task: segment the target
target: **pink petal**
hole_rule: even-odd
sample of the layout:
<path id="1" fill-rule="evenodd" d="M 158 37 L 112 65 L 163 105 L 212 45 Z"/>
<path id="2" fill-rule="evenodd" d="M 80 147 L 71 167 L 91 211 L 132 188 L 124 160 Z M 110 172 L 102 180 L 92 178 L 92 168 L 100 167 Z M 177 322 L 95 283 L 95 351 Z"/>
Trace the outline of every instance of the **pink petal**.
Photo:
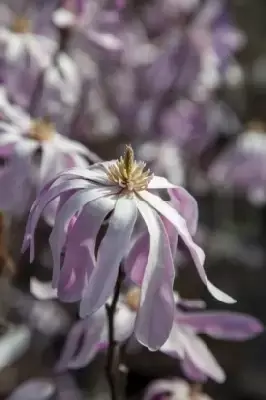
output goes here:
<path id="1" fill-rule="evenodd" d="M 198 221 L 198 205 L 196 200 L 182 187 L 177 187 L 179 188 L 169 189 L 168 191 L 172 203 L 174 207 L 186 221 L 188 229 L 191 235 L 195 235 L 197 229 Z"/>
<path id="2" fill-rule="evenodd" d="M 129 279 L 134 283 L 139 286 L 141 286 L 143 279 L 145 271 L 146 266 L 148 261 L 149 248 L 149 244 L 150 240 L 148 231 L 143 233 L 143 234 L 139 235 L 132 247 L 128 255 L 125 260 L 124 265 L 124 270 Z"/>
<path id="3" fill-rule="evenodd" d="M 138 208 L 147 226 L 150 237 L 150 241 L 148 261 L 145 271 L 144 278 L 142 283 L 140 305 L 136 322 L 135 334 L 139 342 L 146 346 L 153 351 L 159 349 L 165 342 L 169 336 L 173 323 L 175 304 L 173 292 L 173 288 L 175 273 L 168 237 L 161 220 L 159 216 L 149 205 L 142 201 L 138 200 Z"/>
<path id="4" fill-rule="evenodd" d="M 114 289 L 118 274 L 119 266 L 130 244 L 131 237 L 137 216 L 137 212 L 136 205 L 133 199 L 125 197 L 120 197 L 117 201 L 114 211 L 110 218 L 107 231 L 100 245 L 98 255 L 97 264 L 91 275 L 86 291 L 82 300 L 80 310 L 80 316 L 90 315 L 103 305 L 111 295 Z"/>
<path id="5" fill-rule="evenodd" d="M 177 313 L 177 319 L 178 323 L 184 324 L 192 327 L 197 333 L 204 333 L 217 339 L 230 340 L 236 340 L 236 341 L 249 339 L 259 334 L 263 331 L 264 327 L 257 319 L 247 315 L 237 313 L 223 312 L 209 312 L 205 312 L 185 313 Z"/>

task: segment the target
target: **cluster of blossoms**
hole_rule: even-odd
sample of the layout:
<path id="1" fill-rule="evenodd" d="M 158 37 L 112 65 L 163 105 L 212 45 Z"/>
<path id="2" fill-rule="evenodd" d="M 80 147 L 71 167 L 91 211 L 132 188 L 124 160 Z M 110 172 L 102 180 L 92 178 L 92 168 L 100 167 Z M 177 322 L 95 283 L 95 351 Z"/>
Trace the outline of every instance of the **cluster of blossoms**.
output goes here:
<path id="1" fill-rule="evenodd" d="M 106 351 L 108 359 L 113 357 L 114 346 L 124 347 L 127 354 L 139 351 L 143 346 L 178 360 L 185 376 L 198 383 L 211 378 L 222 384 L 225 379 L 225 373 L 199 335 L 203 333 L 216 339 L 245 340 L 259 334 L 264 327 L 254 318 L 240 313 L 205 311 L 205 302 L 182 299 L 174 289 L 182 246 L 187 250 L 203 283 L 216 300 L 232 305 L 235 300 L 212 284 L 207 277 L 204 266 L 205 253 L 195 240 L 198 223 L 198 205 L 193 196 L 182 186 L 186 178 L 187 161 L 199 157 L 220 133 L 233 135 L 240 125 L 232 110 L 219 100 L 216 91 L 225 82 L 229 84 L 232 71 L 241 74 L 233 53 L 243 45 L 244 37 L 230 22 L 224 0 L 167 0 L 163 2 L 154 0 L 136 8 L 126 0 L 101 4 L 95 0 L 69 0 L 40 2 L 29 1 L 1 2 L 0 17 L 4 16 L 0 34 L 0 208 L 13 222 L 26 223 L 22 252 L 29 252 L 30 262 L 40 258 L 34 243 L 41 219 L 50 231 L 49 241 L 51 252 L 52 282 L 44 283 L 31 276 L 28 283 L 30 290 L 28 296 L 16 289 L 12 306 L 25 323 L 16 334 L 9 330 L 0 345 L 4 349 L 8 341 L 10 350 L 0 353 L 0 369 L 10 364 L 28 349 L 34 330 L 50 338 L 63 334 L 66 338 L 52 379 L 34 379 L 24 383 L 10 395 L 9 400 L 82 399 L 79 390 L 66 371 L 85 367 L 100 353 Z M 196 392 L 184 381 L 154 383 L 143 395 L 146 400 L 163 399 L 166 392 L 173 399 L 209 399 L 203 393 Z M 222 155 L 208 170 L 210 181 L 226 179 L 230 167 Z M 71 326 L 70 317 L 58 302 L 78 304 L 79 316 Z M 250 195 L 259 197 L 264 177 L 261 171 Z M 116 159 L 120 146 L 125 141 L 133 144 L 125 146 L 124 155 Z M 248 148 L 248 157 L 256 157 L 256 149 Z M 248 145 L 243 142 L 238 146 L 244 153 Z M 247 170 L 252 159 L 243 159 Z M 103 161 L 107 154 L 115 157 L 109 161 Z M 99 148 L 100 158 L 92 149 Z M 133 146 L 137 155 L 142 161 L 136 161 Z M 226 118 L 229 127 L 222 125 Z"/>

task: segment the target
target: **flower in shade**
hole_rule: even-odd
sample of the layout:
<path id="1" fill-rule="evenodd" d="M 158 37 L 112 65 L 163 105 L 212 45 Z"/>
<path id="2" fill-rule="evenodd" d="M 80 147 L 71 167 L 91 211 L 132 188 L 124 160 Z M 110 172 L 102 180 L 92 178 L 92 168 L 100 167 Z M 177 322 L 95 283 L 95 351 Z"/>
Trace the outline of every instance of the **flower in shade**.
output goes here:
<path id="1" fill-rule="evenodd" d="M 0 104 L 3 117 L 0 123 L 0 156 L 5 164 L 1 171 L 0 176 L 1 187 L 6 189 L 0 191 L 0 205 L 1 209 L 13 213 L 23 213 L 29 208 L 32 201 L 43 185 L 61 171 L 74 166 L 85 167 L 88 165 L 88 161 L 95 161 L 100 159 L 95 155 L 82 145 L 63 136 L 56 132 L 55 128 L 52 122 L 47 118 L 33 120 L 19 108 L 9 104 L 4 95 Z M 55 203 L 47 208 L 46 218 L 52 223 Z"/>
<path id="2" fill-rule="evenodd" d="M 160 351 L 179 360 L 185 375 L 190 379 L 196 381 L 204 381 L 209 377 L 219 382 L 223 382 L 225 378 L 224 372 L 211 353 L 204 342 L 198 335 L 205 334 L 213 338 L 226 340 L 241 341 L 249 339 L 261 333 L 263 329 L 262 324 L 254 318 L 240 313 L 201 311 L 205 306 L 204 302 L 197 300 L 183 300 L 175 293 L 176 306 L 173 326 L 169 337 L 165 344 L 161 347 Z M 69 368 L 81 368 L 88 364 L 100 350 L 105 349 L 108 345 L 108 323 L 104 308 L 102 308 L 90 318 L 78 321 L 72 328 L 69 333 L 57 367 L 60 371 Z M 131 349 L 137 350 L 138 346 L 134 341 L 136 324 L 140 298 L 140 289 L 136 287 L 129 290 L 126 295 L 121 295 L 114 319 L 115 341 L 123 343 L 131 337 L 131 346 L 126 349 L 130 353 Z M 193 309 L 197 311 L 187 311 Z"/>
<path id="3" fill-rule="evenodd" d="M 209 396 L 201 391 L 201 387 L 197 385 L 190 385 L 185 381 L 177 378 L 170 380 L 158 380 L 153 382 L 149 385 L 145 391 L 143 400 L 202 400 L 212 400 Z"/>
<path id="4" fill-rule="evenodd" d="M 222 152 L 214 161 L 210 167 L 208 174 L 210 181 L 215 185 L 228 190 L 238 190 L 243 193 L 245 193 L 247 197 L 253 204 L 258 205 L 265 204 L 266 200 L 266 165 L 265 161 L 266 149 L 266 141 L 265 128 L 264 124 L 258 121 L 253 121 L 245 132 L 237 138 L 236 142 Z"/>
<path id="5" fill-rule="evenodd" d="M 54 263 L 53 274 L 53 286 L 64 292 L 66 300 L 73 301 L 81 300 L 80 307 L 80 315 L 84 317 L 92 314 L 103 306 L 112 294 L 117 280 L 120 265 L 129 249 L 138 215 L 143 219 L 146 229 L 138 241 L 131 258 L 137 261 L 124 268 L 126 276 L 131 279 L 135 275 L 139 275 L 135 279 L 141 281 L 141 299 L 135 329 L 136 336 L 139 341 L 152 349 L 160 348 L 167 339 L 173 324 L 175 305 L 173 290 L 175 270 L 168 233 L 161 217 L 165 218 L 169 225 L 174 228 L 187 247 L 202 279 L 210 291 L 218 300 L 230 303 L 235 302 L 232 298 L 222 292 L 208 281 L 203 265 L 205 258 L 203 250 L 194 243 L 186 221 L 176 209 L 151 191 L 161 189 L 170 189 L 178 204 L 182 201 L 190 201 L 190 195 L 184 196 L 184 189 L 176 187 L 163 177 L 153 176 L 145 167 L 145 163 L 135 161 L 133 149 L 127 145 L 124 157 L 114 161 L 99 163 L 86 169 L 74 168 L 61 173 L 44 187 L 32 206 L 27 225 L 23 246 L 23 250 L 30 246 L 31 262 L 34 257 L 34 235 L 38 220 L 46 206 L 56 198 L 60 198 L 60 204 L 56 215 L 55 224 L 49 240 Z M 108 216 L 107 230 L 99 245 L 97 240 L 101 226 Z M 69 224 L 73 217 L 78 217 L 70 228 Z M 64 255 L 61 253 L 65 246 Z"/>

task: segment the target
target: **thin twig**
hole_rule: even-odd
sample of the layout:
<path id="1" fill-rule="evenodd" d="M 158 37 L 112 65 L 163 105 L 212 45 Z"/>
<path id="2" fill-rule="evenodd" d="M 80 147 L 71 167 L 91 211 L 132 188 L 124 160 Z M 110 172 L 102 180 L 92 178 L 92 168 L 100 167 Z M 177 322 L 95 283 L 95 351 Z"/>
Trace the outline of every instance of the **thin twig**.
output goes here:
<path id="1" fill-rule="evenodd" d="M 121 288 L 122 282 L 123 277 L 121 268 L 120 267 L 112 301 L 111 305 L 106 305 L 107 318 L 108 322 L 108 340 L 109 344 L 107 352 L 106 373 L 107 380 L 110 388 L 111 400 L 119 400 L 119 387 L 118 383 L 119 363 L 119 347 L 115 339 L 115 333 L 114 318 Z"/>

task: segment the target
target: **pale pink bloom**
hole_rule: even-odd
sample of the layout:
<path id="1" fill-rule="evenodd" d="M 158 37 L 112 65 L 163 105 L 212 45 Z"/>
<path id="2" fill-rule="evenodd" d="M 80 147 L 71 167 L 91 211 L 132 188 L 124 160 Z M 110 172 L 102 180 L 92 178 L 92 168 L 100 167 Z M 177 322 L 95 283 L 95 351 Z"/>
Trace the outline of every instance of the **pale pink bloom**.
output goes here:
<path id="1" fill-rule="evenodd" d="M 86 169 L 76 168 L 61 173 L 44 188 L 32 206 L 26 229 L 23 250 L 30 246 L 31 262 L 34 257 L 34 236 L 37 223 L 45 207 L 56 198 L 60 198 L 61 202 L 57 213 L 53 230 L 49 239 L 54 262 L 53 277 L 53 286 L 65 293 L 65 299 L 80 300 L 80 316 L 90 315 L 103 306 L 112 293 L 117 279 L 120 264 L 129 251 L 136 220 L 139 215 L 147 226 L 137 245 L 138 251 L 134 250 L 131 260 L 125 269 L 126 276 L 132 280 L 141 282 L 141 298 L 135 330 L 137 338 L 140 342 L 152 349 L 159 349 L 167 339 L 172 328 L 175 308 L 173 290 L 175 271 L 169 235 L 161 217 L 164 217 L 177 233 L 189 250 L 201 278 L 215 298 L 221 301 L 233 303 L 233 299 L 218 289 L 208 280 L 203 266 L 205 258 L 203 250 L 194 243 L 190 231 L 194 226 L 194 221 L 187 222 L 176 209 L 151 191 L 161 189 L 169 189 L 172 196 L 176 198 L 177 203 L 182 199 L 189 202 L 191 197 L 184 189 L 172 184 L 165 178 L 151 175 L 149 171 L 145 171 L 145 163 L 135 162 L 132 148 L 127 146 L 125 156 L 115 161 L 100 163 Z M 96 241 L 100 228 L 108 215 L 109 217 L 107 231 L 96 252 Z M 78 218 L 70 230 L 69 222 L 74 215 Z M 65 245 L 65 254 L 62 258 L 62 251 Z M 158 317 L 159 313 L 164 323 Z"/>
<path id="2" fill-rule="evenodd" d="M 159 350 L 164 353 L 181 361 L 181 366 L 188 378 L 197 381 L 204 381 L 209 377 L 219 382 L 224 382 L 225 374 L 204 342 L 198 335 L 203 333 L 211 337 L 218 339 L 238 341 L 246 340 L 255 336 L 262 332 L 263 326 L 254 318 L 240 313 L 201 311 L 205 304 L 199 300 L 183 300 L 175 293 L 176 308 L 174 318 L 174 323 L 169 338 Z M 90 362 L 97 355 L 99 351 L 108 347 L 108 323 L 104 306 L 88 319 L 78 321 L 69 332 L 64 348 L 57 366 L 58 370 L 82 368 Z M 133 343 L 136 338 L 135 331 L 138 317 L 137 312 L 139 305 L 139 288 L 128 291 L 128 295 L 121 295 L 118 304 L 114 319 L 115 340 L 120 343 L 125 343 L 130 337 L 132 346 L 128 348 L 128 352 L 138 349 L 138 345 Z M 181 311 L 180 306 L 185 310 L 193 309 L 197 311 Z M 158 330 L 158 325 L 152 328 Z M 160 314 L 161 324 L 163 319 Z"/>
<path id="3" fill-rule="evenodd" d="M 43 185 L 61 171 L 74 166 L 86 167 L 89 161 L 100 160 L 84 146 L 61 135 L 56 131 L 54 125 L 47 119 L 41 119 L 33 120 L 21 109 L 10 104 L 4 94 L 0 100 L 0 109 L 3 114 L 2 120 L 0 122 L 0 155 L 5 164 L 0 174 L 1 189 L 0 194 L 0 205 L 1 209 L 16 214 L 22 214 L 28 210 L 31 203 Z M 46 209 L 46 215 L 47 222 L 53 223 L 56 201 Z"/>

